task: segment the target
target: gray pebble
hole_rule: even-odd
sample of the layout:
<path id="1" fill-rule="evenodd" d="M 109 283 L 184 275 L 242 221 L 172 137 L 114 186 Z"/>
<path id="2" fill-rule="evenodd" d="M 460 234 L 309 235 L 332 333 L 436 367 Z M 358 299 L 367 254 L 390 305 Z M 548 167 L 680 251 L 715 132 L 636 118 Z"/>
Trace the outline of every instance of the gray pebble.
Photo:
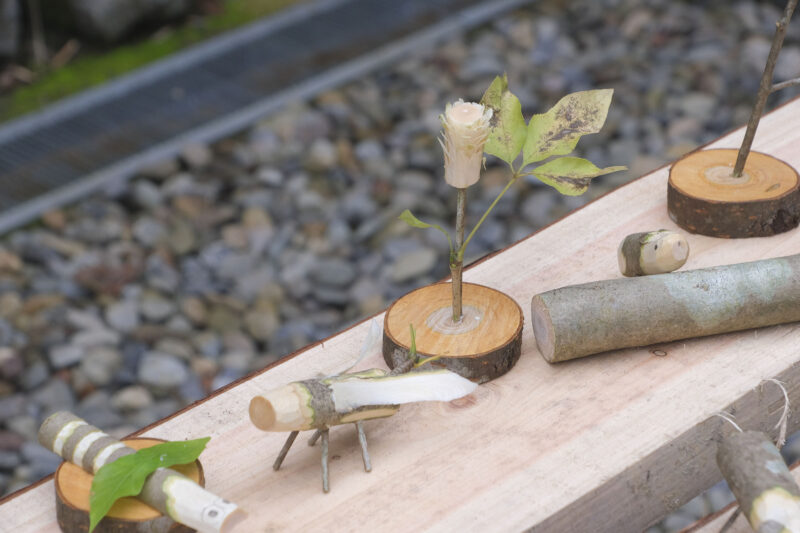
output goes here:
<path id="1" fill-rule="evenodd" d="M 144 216 L 137 219 L 133 226 L 132 231 L 134 236 L 138 242 L 147 247 L 153 247 L 167 237 L 167 231 L 163 224 L 150 217 Z"/>
<path id="2" fill-rule="evenodd" d="M 143 297 L 139 304 L 140 311 L 143 317 L 149 321 L 154 322 L 160 322 L 166 319 L 176 311 L 176 307 L 173 301 L 167 299 L 155 293 L 146 293 Z"/>
<path id="3" fill-rule="evenodd" d="M 105 317 L 108 324 L 116 330 L 124 333 L 128 333 L 136 329 L 140 325 L 138 304 L 134 301 L 123 300 L 111 304 L 106 310 Z"/>
<path id="4" fill-rule="evenodd" d="M 49 361 L 53 368 L 60 369 L 72 366 L 78 364 L 84 355 L 85 349 L 79 346 L 73 345 L 62 345 L 51 348 L 48 353 Z"/>
<path id="5" fill-rule="evenodd" d="M 113 408 L 123 413 L 126 413 L 147 408 L 152 404 L 153 400 L 151 393 L 144 387 L 137 385 L 125 387 L 114 394 L 111 399 L 111 404 Z"/>
<path id="6" fill-rule="evenodd" d="M 393 283 L 402 283 L 423 276 L 431 271 L 439 258 L 439 254 L 433 250 L 429 249 L 422 249 L 408 253 L 400 257 L 392 264 L 390 278 Z"/>
<path id="7" fill-rule="evenodd" d="M 187 370 L 185 365 L 176 357 L 158 352 L 149 352 L 144 355 L 139 365 L 138 378 L 143 384 L 157 391 L 169 390 L 180 386 L 187 378 Z"/>

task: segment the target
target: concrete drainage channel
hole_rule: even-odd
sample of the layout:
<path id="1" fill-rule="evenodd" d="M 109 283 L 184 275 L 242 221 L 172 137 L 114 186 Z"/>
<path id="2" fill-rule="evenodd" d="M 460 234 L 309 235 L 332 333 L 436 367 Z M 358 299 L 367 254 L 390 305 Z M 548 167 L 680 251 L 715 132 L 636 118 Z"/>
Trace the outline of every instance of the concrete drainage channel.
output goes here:
<path id="1" fill-rule="evenodd" d="M 473 0 L 325 0 L 304 4 L 266 20 L 219 37 L 102 86 L 0 127 L 0 234 L 31 221 L 43 213 L 98 190 L 113 190 L 143 167 L 173 156 L 190 143 L 212 142 L 237 131 L 290 103 L 357 77 L 378 66 L 431 46 L 457 31 L 468 28 L 533 0 L 504 0 L 488 2 Z"/>

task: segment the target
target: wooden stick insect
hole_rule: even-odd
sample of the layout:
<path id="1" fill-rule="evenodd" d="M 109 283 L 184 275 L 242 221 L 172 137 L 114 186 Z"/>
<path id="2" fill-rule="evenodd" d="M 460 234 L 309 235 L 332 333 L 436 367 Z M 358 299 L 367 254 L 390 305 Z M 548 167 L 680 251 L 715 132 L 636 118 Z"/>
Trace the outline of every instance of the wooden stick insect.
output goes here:
<path id="1" fill-rule="evenodd" d="M 391 372 L 375 369 L 352 373 L 347 373 L 375 348 L 381 337 L 381 329 L 374 320 L 357 360 L 341 373 L 327 377 L 294 382 L 252 398 L 249 408 L 250 419 L 257 428 L 266 431 L 291 431 L 272 467 L 277 471 L 301 430 L 317 429 L 309 442 L 312 447 L 320 436 L 322 440 L 322 479 L 324 492 L 329 492 L 328 455 L 329 427 L 353 422 L 357 429 L 365 471 L 371 472 L 371 465 L 363 425 L 364 420 L 393 416 L 399 409 L 400 404 L 424 401 L 450 401 L 474 392 L 476 384 L 448 370 L 426 370 L 410 371 L 436 359 L 432 357 L 417 361 L 413 326 L 411 348 L 408 361 Z"/>

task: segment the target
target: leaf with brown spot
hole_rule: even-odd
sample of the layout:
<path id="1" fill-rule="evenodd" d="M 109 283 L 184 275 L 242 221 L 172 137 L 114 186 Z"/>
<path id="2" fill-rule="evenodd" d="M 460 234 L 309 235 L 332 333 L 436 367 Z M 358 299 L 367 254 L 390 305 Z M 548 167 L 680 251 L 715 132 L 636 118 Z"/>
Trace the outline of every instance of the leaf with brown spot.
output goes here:
<path id="1" fill-rule="evenodd" d="M 614 166 L 601 169 L 586 159 L 574 157 L 562 157 L 551 161 L 536 168 L 531 173 L 544 183 L 557 189 L 561 194 L 573 196 L 583 194 L 588 188 L 592 178 L 618 171 L 625 170 L 625 166 Z"/>
<path id="2" fill-rule="evenodd" d="M 519 99 L 512 93 L 508 89 L 507 79 L 505 75 L 503 77 L 497 76 L 481 99 L 481 104 L 492 109 L 491 130 L 484 148 L 485 153 L 495 156 L 511 165 L 518 156 L 527 136 L 527 130 Z"/>
<path id="3" fill-rule="evenodd" d="M 573 93 L 564 97 L 546 113 L 533 116 L 528 124 L 527 137 L 523 149 L 524 160 L 523 166 L 546 159 L 552 156 L 568 154 L 574 150 L 581 136 L 599 132 L 605 122 L 613 94 L 613 89 L 601 89 Z"/>

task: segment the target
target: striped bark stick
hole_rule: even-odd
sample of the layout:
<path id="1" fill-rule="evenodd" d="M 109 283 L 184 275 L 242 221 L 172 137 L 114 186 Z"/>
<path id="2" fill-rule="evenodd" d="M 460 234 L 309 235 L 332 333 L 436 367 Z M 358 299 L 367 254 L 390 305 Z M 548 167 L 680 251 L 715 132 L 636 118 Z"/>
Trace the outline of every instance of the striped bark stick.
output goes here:
<path id="1" fill-rule="evenodd" d="M 755 531 L 762 533 L 786 531 L 800 531 L 800 490 L 778 450 L 766 434 L 747 430 L 746 432 L 734 432 L 723 438 L 718 448 L 717 463 L 722 473 L 736 497 L 742 511 Z"/>
<path id="2" fill-rule="evenodd" d="M 550 362 L 559 362 L 606 351 L 800 321 L 800 255 L 731 265 L 648 276 L 601 281 L 565 287 L 536 295 L 532 300 L 532 320 L 536 342 L 543 357 Z"/>
<path id="3" fill-rule="evenodd" d="M 204 533 L 229 532 L 245 514 L 236 505 L 213 494 L 173 469 L 160 468 L 149 476 L 138 498 L 174 520 Z M 39 442 L 45 447 L 70 462 L 93 474 L 103 466 L 121 457 L 135 453 L 134 449 L 129 447 L 69 412 L 57 412 L 46 419 L 39 430 Z"/>

